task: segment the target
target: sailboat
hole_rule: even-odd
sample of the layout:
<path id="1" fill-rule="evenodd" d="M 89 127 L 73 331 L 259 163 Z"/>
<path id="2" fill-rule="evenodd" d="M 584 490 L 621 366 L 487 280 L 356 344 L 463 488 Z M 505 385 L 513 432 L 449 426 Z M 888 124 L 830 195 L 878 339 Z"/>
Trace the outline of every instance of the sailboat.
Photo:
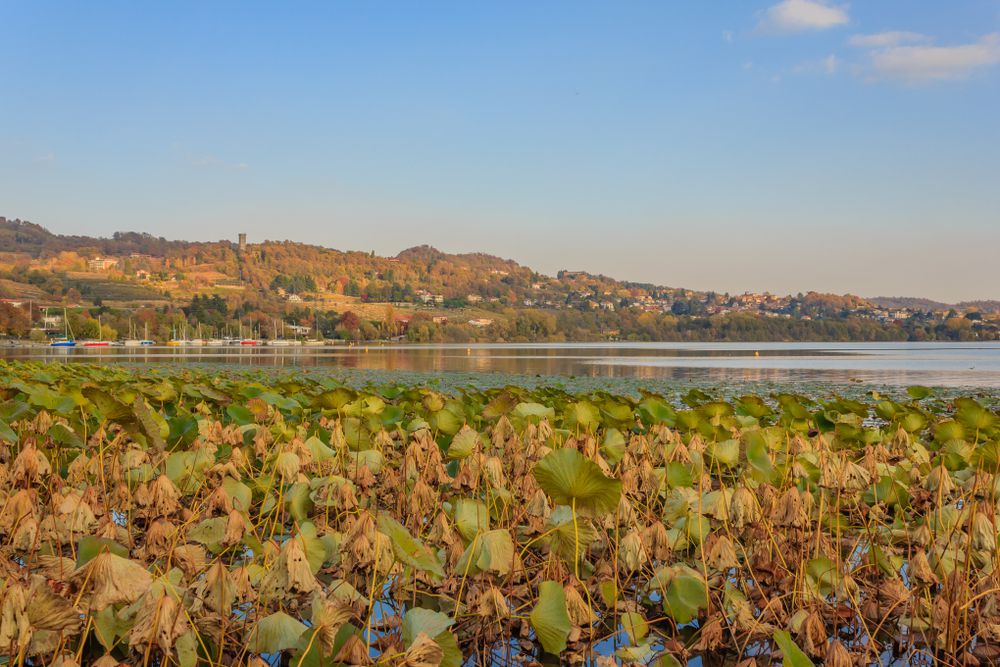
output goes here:
<path id="1" fill-rule="evenodd" d="M 82 343 L 84 347 L 106 347 L 110 346 L 110 341 L 104 341 L 102 338 L 102 327 L 100 317 L 99 315 L 97 319 L 98 325 L 98 340 L 87 340 Z"/>
<path id="2" fill-rule="evenodd" d="M 276 320 L 272 322 L 273 334 L 275 335 L 266 343 L 270 346 L 282 346 L 282 347 L 290 345 L 290 341 L 289 341 L 283 337 L 278 337 L 277 321 Z M 283 328 L 283 322 L 282 324 L 282 330 Z"/>
<path id="3" fill-rule="evenodd" d="M 253 337 L 253 331 L 251 326 L 251 338 L 242 338 L 242 322 L 240 322 L 240 339 L 239 344 L 243 346 L 257 346 L 261 342 Z"/>
<path id="4" fill-rule="evenodd" d="M 66 310 L 64 307 L 64 313 L 63 317 L 64 321 L 64 330 L 65 332 L 63 337 L 53 339 L 49 344 L 52 347 L 71 348 L 76 346 L 76 342 L 72 337 Z"/>
<path id="5" fill-rule="evenodd" d="M 321 346 L 325 343 L 320 336 L 319 331 L 319 325 L 318 312 L 314 304 L 314 338 L 309 338 L 304 341 L 304 345 L 309 346 Z"/>
<path id="6" fill-rule="evenodd" d="M 144 337 L 141 339 L 137 338 L 137 331 L 131 318 L 129 319 L 129 337 L 123 341 L 124 346 L 128 347 L 147 346 L 153 345 L 156 343 L 148 337 L 148 323 L 144 323 Z"/>
<path id="7" fill-rule="evenodd" d="M 212 347 L 221 347 L 227 344 L 225 339 L 217 337 L 215 337 L 215 331 L 213 326 L 212 333 L 213 337 L 206 340 L 205 345 Z"/>
<path id="8" fill-rule="evenodd" d="M 187 345 L 186 336 L 181 339 L 177 338 L 176 333 L 176 328 L 172 328 L 172 337 L 167 343 L 168 346 L 176 347 L 177 346 L 182 346 Z"/>
<path id="9" fill-rule="evenodd" d="M 141 346 L 151 346 L 155 344 L 155 341 L 149 338 L 148 333 L 148 322 L 144 324 L 144 337 L 139 341 Z"/>
<path id="10" fill-rule="evenodd" d="M 205 343 L 204 339 L 201 336 L 201 325 L 199 322 L 197 332 L 197 337 L 189 341 L 188 340 L 188 344 L 194 346 L 203 346 Z"/>
<path id="11" fill-rule="evenodd" d="M 125 347 L 137 347 L 141 345 L 141 341 L 136 337 L 134 323 L 130 317 L 129 322 L 129 337 L 124 340 L 123 343 Z"/>

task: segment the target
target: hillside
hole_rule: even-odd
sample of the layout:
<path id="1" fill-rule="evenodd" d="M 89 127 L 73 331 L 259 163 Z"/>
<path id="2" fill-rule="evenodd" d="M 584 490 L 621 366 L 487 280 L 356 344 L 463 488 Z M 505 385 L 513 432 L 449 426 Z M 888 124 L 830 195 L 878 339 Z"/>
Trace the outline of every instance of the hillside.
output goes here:
<path id="1" fill-rule="evenodd" d="M 915 310 L 937 312 L 952 310 L 962 312 L 974 310 L 984 313 L 1000 313 L 1000 300 L 983 300 L 962 302 L 951 304 L 923 298 L 911 297 L 875 297 L 868 300 L 880 308 Z"/>
<path id="2" fill-rule="evenodd" d="M 171 240 L 133 232 L 115 233 L 111 238 L 59 235 L 31 222 L 0 217 L 0 293 L 8 310 L 27 301 L 42 307 L 71 307 L 78 326 L 96 327 L 96 315 L 119 333 L 136 318 L 162 338 L 199 325 L 220 333 L 244 325 L 278 336 L 280 323 L 319 329 L 323 335 L 361 339 L 403 336 L 411 340 L 586 340 L 614 338 L 653 340 L 822 340 L 979 339 L 996 337 L 996 302 L 955 306 L 917 299 L 865 299 L 857 296 L 810 293 L 791 296 L 749 293 L 733 295 L 623 281 L 582 271 L 563 270 L 549 277 L 516 262 L 482 253 L 449 254 L 427 245 L 407 249 L 392 258 L 288 241 L 241 242 L 229 240 L 198 242 Z M 10 313 L 5 331 L 20 336 L 38 324 L 38 315 Z"/>

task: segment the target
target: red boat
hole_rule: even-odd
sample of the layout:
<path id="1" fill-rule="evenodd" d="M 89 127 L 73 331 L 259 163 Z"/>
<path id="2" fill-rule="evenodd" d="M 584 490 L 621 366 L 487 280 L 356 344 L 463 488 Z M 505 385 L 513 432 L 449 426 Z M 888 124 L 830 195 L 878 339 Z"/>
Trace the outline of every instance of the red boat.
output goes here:
<path id="1" fill-rule="evenodd" d="M 106 347 L 110 346 L 110 341 L 85 341 L 81 343 L 83 347 Z"/>

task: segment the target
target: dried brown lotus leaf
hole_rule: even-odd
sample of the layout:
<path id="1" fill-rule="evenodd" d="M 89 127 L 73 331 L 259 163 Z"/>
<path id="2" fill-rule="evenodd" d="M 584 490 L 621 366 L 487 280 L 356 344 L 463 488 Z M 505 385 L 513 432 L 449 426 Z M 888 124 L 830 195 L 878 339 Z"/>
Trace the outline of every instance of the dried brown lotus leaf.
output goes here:
<path id="1" fill-rule="evenodd" d="M 594 623 L 597 619 L 590 605 L 583 597 L 575 585 L 565 585 L 564 590 L 566 601 L 566 607 L 571 621 L 574 625 L 581 626 L 588 626 Z"/>
<path id="2" fill-rule="evenodd" d="M 150 511 L 153 516 L 166 516 L 172 514 L 180 508 L 179 500 L 182 494 L 170 478 L 166 475 L 159 475 L 150 487 Z"/>
<path id="3" fill-rule="evenodd" d="M 353 617 L 353 611 L 349 605 L 331 600 L 326 600 L 318 597 L 313 600 L 313 608 L 311 620 L 317 639 L 327 652 L 331 651 L 338 631 L 343 624 L 348 622 Z"/>
<path id="4" fill-rule="evenodd" d="M 265 597 L 282 596 L 287 593 L 311 593 L 320 587 L 312 571 L 299 537 L 294 537 L 285 541 L 282 546 L 276 561 L 267 573 L 261 583 L 261 592 Z"/>
<path id="5" fill-rule="evenodd" d="M 502 592 L 496 586 L 490 585 L 478 595 L 475 607 L 475 613 L 487 619 L 505 618 L 510 615 L 510 611 L 508 603 Z"/>
<path id="6" fill-rule="evenodd" d="M 33 441 L 28 441 L 22 448 L 12 465 L 10 471 L 10 480 L 17 485 L 32 485 L 51 474 L 51 467 L 45 455 L 37 449 Z"/>
<path id="7" fill-rule="evenodd" d="M 401 667 L 438 667 L 441 663 L 444 656 L 444 652 L 440 645 L 425 633 L 420 631 L 414 639 L 410 646 L 406 651 L 400 663 Z"/>
<path id="8" fill-rule="evenodd" d="M 26 516 L 19 522 L 14 533 L 11 538 L 11 547 L 16 550 L 26 552 L 34 550 L 38 540 L 39 530 L 39 524 L 32 516 Z"/>
<path id="9" fill-rule="evenodd" d="M 853 667 L 853 661 L 850 654 L 841 641 L 834 638 L 829 644 L 828 649 L 825 654 L 824 663 L 825 667 Z"/>
<path id="10" fill-rule="evenodd" d="M 44 630 L 73 634 L 78 630 L 81 624 L 81 615 L 71 602 L 54 594 L 43 577 L 35 577 L 27 601 L 27 617 L 34 630 Z"/>
<path id="11" fill-rule="evenodd" d="M 922 585 L 932 585 L 938 583 L 938 578 L 931 566 L 924 551 L 919 549 L 910 559 L 908 566 L 908 572 L 911 579 L 916 583 Z"/>
<path id="12" fill-rule="evenodd" d="M 799 634 L 801 640 L 802 646 L 808 654 L 814 657 L 820 657 L 826 654 L 828 634 L 824 622 L 818 612 L 814 610 L 807 615 L 803 622 L 801 630 Z"/>
<path id="13" fill-rule="evenodd" d="M 31 625 L 26 612 L 27 598 L 25 589 L 17 584 L 11 584 L 6 589 L 0 609 L 0 645 L 4 650 L 8 647 L 27 647 L 32 637 Z"/>
<path id="14" fill-rule="evenodd" d="M 136 616 L 136 622 L 129 634 L 129 647 L 134 648 L 156 646 L 165 653 L 170 653 L 178 638 L 189 630 L 190 626 L 187 618 L 187 614 L 181 603 L 162 587 L 158 593 L 146 596 Z"/>
<path id="15" fill-rule="evenodd" d="M 803 504 L 803 497 L 795 487 L 790 487 L 782 494 L 770 516 L 772 522 L 776 527 L 803 528 L 808 525 L 809 519 Z"/>
<path id="16" fill-rule="evenodd" d="M 744 486 L 740 486 L 734 491 L 730 506 L 729 519 L 733 527 L 740 530 L 749 525 L 755 524 L 760 518 L 760 509 L 758 505 L 757 500 L 752 491 Z"/>
<path id="17" fill-rule="evenodd" d="M 152 582 L 152 575 L 139 563 L 108 552 L 103 552 L 78 569 L 71 578 L 80 585 L 83 591 L 89 594 L 89 607 L 94 611 L 99 611 L 113 604 L 135 602 L 148 590 Z"/>
<path id="18" fill-rule="evenodd" d="M 57 581 L 65 581 L 72 575 L 76 568 L 76 563 L 73 559 L 52 555 L 37 555 L 40 572 L 49 579 Z"/>
<path id="19" fill-rule="evenodd" d="M 366 665 L 371 664 L 371 659 L 368 652 L 368 648 L 360 637 L 353 633 L 345 642 L 334 658 L 334 662 L 341 662 L 350 665 Z"/>
<path id="20" fill-rule="evenodd" d="M 708 551 L 706 562 L 712 569 L 721 572 L 734 568 L 739 567 L 739 561 L 736 550 L 728 535 L 722 535 L 714 536 Z"/>
<path id="21" fill-rule="evenodd" d="M 637 571 L 641 567 L 649 561 L 648 553 L 643 543 L 641 533 L 637 530 L 633 530 L 622 539 L 619 545 L 618 557 L 621 565 L 627 570 L 631 572 Z"/>
<path id="22" fill-rule="evenodd" d="M 16 527 L 23 518 L 28 516 L 35 517 L 36 509 L 35 495 L 33 491 L 26 489 L 22 489 L 9 496 L 3 504 L 3 508 L 0 511 L 0 528 L 9 533 Z"/>
<path id="23" fill-rule="evenodd" d="M 205 548 L 200 545 L 194 544 L 186 544 L 174 548 L 172 552 L 172 558 L 174 563 L 183 571 L 186 576 L 192 577 L 206 568 L 207 561 L 207 554 Z"/>

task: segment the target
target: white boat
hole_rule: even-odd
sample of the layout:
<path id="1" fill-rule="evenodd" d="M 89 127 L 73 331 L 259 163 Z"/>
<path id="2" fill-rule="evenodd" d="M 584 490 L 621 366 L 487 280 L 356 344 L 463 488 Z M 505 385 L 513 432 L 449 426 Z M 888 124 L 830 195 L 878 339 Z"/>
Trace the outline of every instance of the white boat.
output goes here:
<path id="1" fill-rule="evenodd" d="M 211 338 L 205 341 L 205 346 L 216 347 L 221 347 L 226 345 L 228 343 L 224 340 L 219 338 Z"/>
<path id="2" fill-rule="evenodd" d="M 130 318 L 129 325 L 129 338 L 125 339 L 122 344 L 126 347 L 136 347 L 153 345 L 154 341 L 148 338 L 148 324 L 144 325 L 144 338 L 142 339 L 137 338 L 137 332 L 134 327 L 132 320 Z"/>

